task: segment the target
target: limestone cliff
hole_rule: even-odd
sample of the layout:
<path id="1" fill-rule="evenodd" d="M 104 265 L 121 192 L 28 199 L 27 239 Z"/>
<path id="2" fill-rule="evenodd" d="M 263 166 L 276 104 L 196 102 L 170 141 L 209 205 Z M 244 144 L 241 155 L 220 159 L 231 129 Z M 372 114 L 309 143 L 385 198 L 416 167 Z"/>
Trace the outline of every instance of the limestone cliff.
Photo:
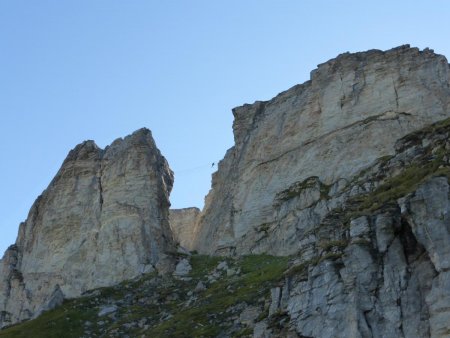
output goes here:
<path id="1" fill-rule="evenodd" d="M 62 301 L 63 298 L 80 296 L 84 291 L 98 287 L 112 285 L 158 268 L 160 264 L 167 265 L 167 252 L 175 250 L 168 222 L 169 194 L 173 183 L 173 175 L 166 161 L 157 148 L 149 130 L 142 129 L 123 139 L 118 139 L 102 151 L 93 141 L 87 141 L 75 147 L 66 158 L 56 176 L 31 208 L 27 220 L 21 224 L 16 243 L 7 250 L 0 266 L 0 325 L 9 324 L 32 317 Z"/>
<path id="2" fill-rule="evenodd" d="M 268 102 L 259 102 L 234 109 L 234 126 L 235 146 L 229 150 L 213 177 L 213 184 L 197 227 L 194 248 L 204 253 L 237 255 L 266 253 L 291 256 L 293 260 L 283 283 L 273 289 L 269 317 L 256 325 L 254 337 L 290 336 L 326 338 L 337 337 L 448 337 L 450 333 L 450 278 L 448 265 L 450 254 L 450 143 L 450 68 L 445 58 L 430 51 L 403 46 L 384 52 L 375 50 L 362 53 L 344 54 L 319 66 L 311 75 L 311 80 L 282 93 Z M 290 333 L 280 334 L 279 327 L 287 328 Z"/>
<path id="3" fill-rule="evenodd" d="M 197 228 L 194 246 L 199 252 L 221 254 L 230 252 L 240 254 L 265 252 L 280 255 L 294 254 L 303 247 L 305 232 L 319 225 L 337 202 L 332 198 L 326 202 L 316 203 L 319 194 L 329 189 L 332 194 L 380 157 L 394 154 L 394 144 L 402 136 L 450 116 L 450 77 L 449 66 L 445 57 L 428 50 L 421 51 L 408 45 L 383 52 L 378 50 L 352 54 L 346 53 L 321 65 L 311 73 L 311 80 L 280 94 L 270 101 L 244 105 L 233 110 L 235 146 L 228 150 L 212 180 L 212 188 L 206 199 L 206 204 Z M 303 196 L 294 203 L 287 197 L 302 190 L 304 185 L 323 189 L 302 192 Z"/>
<path id="4" fill-rule="evenodd" d="M 175 209 L 171 209 L 169 213 L 170 226 L 175 240 L 178 243 L 183 247 L 189 250 L 193 250 L 194 233 L 195 227 L 197 223 L 200 216 L 200 209 L 193 207 L 191 208 Z"/>
<path id="5" fill-rule="evenodd" d="M 60 336 L 69 326 L 74 330 L 67 336 L 234 337 L 277 337 L 330 338 L 339 337 L 384 338 L 450 337 L 450 68 L 446 58 L 431 51 L 403 46 L 392 50 L 345 54 L 318 66 L 306 83 L 294 87 L 271 100 L 237 108 L 233 111 L 235 144 L 220 163 L 203 211 L 193 208 L 168 211 L 168 196 L 172 183 L 172 174 L 147 131 L 142 130 L 101 150 L 92 142 L 85 142 L 71 152 L 54 180 L 32 208 L 26 222 L 21 225 L 17 242 L 8 249 L 0 264 L 0 318 L 4 324 L 30 317 L 86 290 L 118 282 L 158 268 L 166 269 L 166 253 L 171 252 L 178 262 L 174 273 L 163 276 L 152 273 L 107 289 L 90 291 L 86 298 L 69 302 L 26 325 L 5 329 L 5 337 L 26 336 L 49 321 L 49 335 Z M 199 251 L 200 255 L 174 249 L 176 244 Z"/>

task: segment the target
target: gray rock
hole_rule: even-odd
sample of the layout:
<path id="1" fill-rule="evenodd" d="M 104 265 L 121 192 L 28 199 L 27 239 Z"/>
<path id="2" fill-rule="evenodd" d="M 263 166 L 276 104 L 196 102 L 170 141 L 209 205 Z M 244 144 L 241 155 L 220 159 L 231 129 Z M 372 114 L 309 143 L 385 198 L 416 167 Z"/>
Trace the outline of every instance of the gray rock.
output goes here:
<path id="1" fill-rule="evenodd" d="M 268 325 L 266 321 L 262 321 L 255 324 L 253 332 L 253 338 L 268 338 L 272 337 L 271 332 L 268 328 Z"/>
<path id="2" fill-rule="evenodd" d="M 200 209 L 192 207 L 194 208 L 174 209 L 170 209 L 169 219 L 171 228 L 174 236 L 175 241 L 188 250 L 193 250 L 193 243 L 195 232 L 195 228 L 200 216 Z"/>
<path id="3" fill-rule="evenodd" d="M 139 320 L 138 325 L 139 328 L 144 328 L 144 327 L 147 323 L 147 318 L 143 318 Z"/>
<path id="4" fill-rule="evenodd" d="M 254 328 L 255 326 L 255 321 L 258 317 L 260 313 L 261 312 L 259 308 L 255 306 L 248 306 L 243 310 L 239 316 L 239 322 L 243 324 L 249 326 L 250 328 Z"/>
<path id="5" fill-rule="evenodd" d="M 194 290 L 194 292 L 198 293 L 199 292 L 206 290 L 206 286 L 202 283 L 204 282 L 199 281 L 196 286 Z"/>
<path id="6" fill-rule="evenodd" d="M 181 254 L 182 255 L 191 256 L 191 252 L 187 249 L 184 247 L 180 245 L 177 248 L 177 253 Z"/>
<path id="7" fill-rule="evenodd" d="M 228 265 L 226 261 L 221 261 L 216 268 L 216 270 L 226 270 L 228 269 Z"/>
<path id="8" fill-rule="evenodd" d="M 406 200 L 403 209 L 403 213 L 407 218 L 418 241 L 426 248 L 437 271 L 450 270 L 450 203 L 448 198 L 449 194 L 449 185 L 446 177 L 435 177 L 419 188 L 412 197 Z"/>
<path id="9" fill-rule="evenodd" d="M 106 306 L 101 308 L 98 314 L 98 317 L 102 317 L 113 313 L 117 311 L 118 309 L 119 308 L 115 305 L 109 305 L 111 306 Z"/>
<path id="10" fill-rule="evenodd" d="M 176 266 L 175 270 L 173 274 L 174 276 L 183 277 L 189 275 L 189 274 L 192 269 L 192 267 L 187 259 L 182 259 Z"/>
<path id="11" fill-rule="evenodd" d="M 352 238 L 357 237 L 368 238 L 368 237 L 370 230 L 369 225 L 367 219 L 367 217 L 363 216 L 362 217 L 355 219 L 350 222 L 350 235 Z"/>
<path id="12" fill-rule="evenodd" d="M 39 309 L 35 315 L 35 317 L 39 316 L 41 313 L 55 308 L 63 303 L 65 297 L 59 285 L 56 285 L 53 292 L 45 302 L 44 301 L 44 305 L 40 310 Z"/>
<path id="13" fill-rule="evenodd" d="M 388 214 L 381 214 L 377 216 L 375 226 L 377 245 L 378 249 L 381 253 L 385 253 L 389 246 L 392 242 L 395 236 L 395 230 L 393 222 L 392 216 Z"/>
<path id="14" fill-rule="evenodd" d="M 271 303 L 269 309 L 269 316 L 273 315 L 275 313 L 279 310 L 280 306 L 281 296 L 282 292 L 280 287 L 276 287 L 271 289 Z"/>

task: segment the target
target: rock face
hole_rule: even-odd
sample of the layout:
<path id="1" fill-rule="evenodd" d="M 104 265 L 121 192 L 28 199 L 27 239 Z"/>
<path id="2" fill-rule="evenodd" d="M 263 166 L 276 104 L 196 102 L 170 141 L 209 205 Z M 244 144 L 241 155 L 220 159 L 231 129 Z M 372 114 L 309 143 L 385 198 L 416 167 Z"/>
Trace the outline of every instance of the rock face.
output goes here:
<path id="1" fill-rule="evenodd" d="M 233 110 L 235 146 L 228 150 L 212 180 L 212 188 L 206 199 L 206 203 L 196 231 L 194 248 L 203 253 L 224 254 L 269 253 L 279 255 L 293 254 L 302 249 L 306 233 L 318 226 L 338 202 L 332 197 L 357 174 L 383 156 L 393 155 L 395 142 L 403 136 L 449 116 L 450 88 L 449 66 L 444 56 L 438 55 L 427 49 L 422 51 L 407 45 L 384 52 L 377 50 L 352 54 L 347 53 L 318 66 L 311 74 L 311 80 L 292 88 L 269 101 L 244 105 Z M 329 192 L 332 198 L 326 201 L 322 197 Z"/>
<path id="2" fill-rule="evenodd" d="M 450 119 L 424 131 L 412 134 L 396 143 L 396 156 L 380 159 L 372 166 L 362 172 L 337 193 L 316 199 L 316 206 L 335 200 L 334 206 L 320 224 L 311 228 L 302 228 L 304 235 L 294 262 L 286 274 L 284 285 L 272 294 L 272 303 L 282 312 L 289 313 L 290 323 L 301 337 L 336 337 L 337 332 L 343 337 L 448 337 L 450 333 L 450 184 Z M 312 196 L 320 196 L 320 186 L 305 187 Z M 304 194 L 299 194 L 290 200 L 297 205 Z"/>
<path id="3" fill-rule="evenodd" d="M 167 265 L 169 259 L 166 253 L 174 250 L 174 244 L 168 221 L 169 197 L 173 182 L 173 175 L 166 161 L 157 148 L 149 130 L 142 129 L 125 138 L 116 140 L 102 151 L 93 141 L 87 141 L 77 146 L 69 153 L 57 175 L 31 208 L 27 220 L 21 224 L 16 244 L 10 247 L 1 261 L 0 272 L 0 325 L 9 324 L 35 316 L 44 310 L 61 302 L 63 298 L 77 297 L 85 291 L 97 287 L 112 285 L 158 268 L 160 264 Z"/>
<path id="4" fill-rule="evenodd" d="M 203 253 L 216 254 L 232 254 L 267 253 L 293 256 L 293 261 L 282 284 L 272 290 L 268 319 L 255 324 L 254 337 L 278 336 L 276 327 L 294 328 L 299 337 L 450 337 L 450 277 L 449 273 L 450 227 L 450 68 L 445 58 L 430 51 L 403 46 L 386 52 L 378 51 L 342 55 L 321 65 L 312 73 L 310 81 L 282 93 L 272 100 L 236 108 L 234 126 L 235 146 L 229 150 L 213 177 L 213 184 L 197 227 L 194 248 Z"/>
<path id="5" fill-rule="evenodd" d="M 172 174 L 147 130 L 142 130 L 101 150 L 92 142 L 85 142 L 70 153 L 54 180 L 32 208 L 26 222 L 21 225 L 17 242 L 8 249 L 0 265 L 0 325 L 31 317 L 89 289 L 112 284 L 154 269 L 167 272 L 167 253 L 178 251 L 178 265 L 168 276 L 147 276 L 139 282 L 113 288 L 122 291 L 123 299 L 114 304 L 107 294 L 101 301 L 102 291 L 96 290 L 87 304 L 96 304 L 110 331 L 96 325 L 99 335 L 120 336 L 137 333 L 158 336 L 235 336 L 278 337 L 330 338 L 335 337 L 383 338 L 450 337 L 450 68 L 445 58 L 430 51 L 403 46 L 384 52 L 375 50 L 362 53 L 344 54 L 319 66 L 311 75 L 311 80 L 282 93 L 272 100 L 236 108 L 234 126 L 235 144 L 220 163 L 202 213 L 193 208 L 169 211 L 168 195 L 172 184 Z M 208 254 L 234 256 L 221 258 L 189 254 L 174 243 Z M 122 317 L 121 325 L 113 320 L 112 312 Z M 145 312 L 146 318 L 136 319 Z"/>
<path id="6" fill-rule="evenodd" d="M 192 208 L 174 209 L 170 209 L 169 216 L 171 229 L 174 236 L 175 241 L 185 248 L 189 250 L 193 250 L 193 246 L 194 236 L 195 227 L 199 219 L 200 215 L 200 209 L 193 207 Z"/>

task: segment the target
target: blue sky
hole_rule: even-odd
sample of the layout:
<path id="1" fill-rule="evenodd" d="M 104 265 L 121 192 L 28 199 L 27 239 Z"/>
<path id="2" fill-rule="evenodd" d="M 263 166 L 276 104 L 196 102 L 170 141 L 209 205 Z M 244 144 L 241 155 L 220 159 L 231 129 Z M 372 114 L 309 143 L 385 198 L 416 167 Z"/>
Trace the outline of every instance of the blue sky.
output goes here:
<path id="1" fill-rule="evenodd" d="M 211 162 L 218 162 L 233 143 L 231 108 L 242 104 L 268 99 L 296 84 L 308 80 L 310 72 L 316 65 L 347 51 L 355 52 L 374 48 L 387 49 L 406 43 L 422 48 L 429 47 L 442 54 L 450 56 L 450 1 L 276 1 L 254 0 L 236 1 L 64 0 L 2 0 L 0 4 L 0 148 L 1 154 L 0 177 L 0 253 L 16 240 L 18 224 L 24 220 L 35 198 L 46 188 L 70 149 L 84 140 L 93 139 L 102 147 L 144 126 L 151 129 L 157 144 L 175 172 L 175 184 L 171 199 L 173 207 L 202 206 L 204 197 L 210 188 Z"/>

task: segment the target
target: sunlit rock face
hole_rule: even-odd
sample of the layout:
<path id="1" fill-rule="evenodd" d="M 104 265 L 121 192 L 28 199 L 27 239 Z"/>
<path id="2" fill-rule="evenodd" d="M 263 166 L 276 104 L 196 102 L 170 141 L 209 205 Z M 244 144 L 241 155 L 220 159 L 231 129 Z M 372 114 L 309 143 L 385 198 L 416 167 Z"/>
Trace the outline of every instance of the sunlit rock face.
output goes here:
<path id="1" fill-rule="evenodd" d="M 235 144 L 226 154 L 213 177 L 212 188 L 207 197 L 205 206 L 197 228 L 193 247 L 202 253 L 219 254 L 271 253 L 278 255 L 294 254 L 301 249 L 305 231 L 318 225 L 338 202 L 335 198 L 323 199 L 320 194 L 329 193 L 334 194 L 362 170 L 381 157 L 394 154 L 394 143 L 405 135 L 449 116 L 450 88 L 449 66 L 446 58 L 427 49 L 422 51 L 407 45 L 386 51 L 372 50 L 360 53 L 345 53 L 320 65 L 311 74 L 311 80 L 285 91 L 269 101 L 243 105 L 233 110 Z M 293 202 L 289 196 L 297 194 L 302 195 Z"/>
<path id="2" fill-rule="evenodd" d="M 98 287 L 111 285 L 156 269 L 162 264 L 165 269 L 170 262 L 166 253 L 174 250 L 174 244 L 168 221 L 169 197 L 173 182 L 173 175 L 166 161 L 157 148 L 148 129 L 142 129 L 123 139 L 118 139 L 102 151 L 93 141 L 87 141 L 75 147 L 69 154 L 54 179 L 33 205 L 26 221 L 21 224 L 16 244 L 8 249 L 1 261 L 0 282 L 0 324 L 4 325 L 30 318 L 68 297 L 77 297 L 87 290 Z"/>
<path id="3" fill-rule="evenodd" d="M 450 333 L 450 187 L 450 75 L 447 59 L 430 51 L 404 46 L 386 51 L 375 50 L 356 54 L 343 54 L 321 65 L 311 73 L 311 80 L 280 94 L 269 102 L 258 102 L 233 109 L 235 146 L 227 152 L 213 178 L 212 187 L 196 228 L 194 248 L 202 253 L 236 255 L 267 253 L 278 255 L 292 255 L 292 265 L 285 273 L 284 281 L 272 290 L 269 317 L 256 325 L 255 336 L 262 337 L 276 336 L 277 325 L 294 331 L 297 336 L 322 338 L 347 337 L 448 337 Z"/>

